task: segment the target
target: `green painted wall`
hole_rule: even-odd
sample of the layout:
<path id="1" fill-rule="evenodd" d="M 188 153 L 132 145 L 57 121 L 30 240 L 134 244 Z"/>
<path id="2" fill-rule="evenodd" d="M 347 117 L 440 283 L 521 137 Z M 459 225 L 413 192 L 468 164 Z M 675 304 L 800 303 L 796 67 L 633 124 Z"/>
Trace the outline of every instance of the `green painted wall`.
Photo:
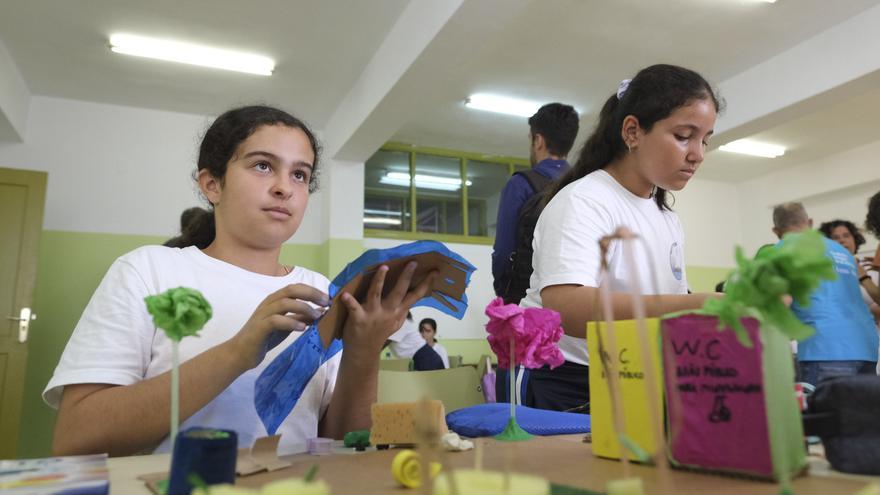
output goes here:
<path id="1" fill-rule="evenodd" d="M 331 239 L 322 244 L 322 252 L 326 257 L 325 268 L 321 272 L 331 277 L 336 275 L 344 269 L 347 263 L 352 261 L 364 252 L 363 240 L 335 239 Z"/>
<path id="2" fill-rule="evenodd" d="M 41 457 L 50 455 L 51 441 L 56 413 L 42 402 L 41 393 L 51 376 L 69 337 L 92 293 L 111 264 L 117 257 L 139 246 L 164 242 L 162 237 L 146 236 L 44 231 L 41 239 L 37 280 L 33 306 L 38 318 L 31 327 L 23 409 L 23 423 L 20 436 L 19 457 Z M 326 274 L 335 274 L 347 263 L 363 251 L 363 241 L 349 240 L 330 240 L 321 245 L 284 245 L 281 256 L 282 262 L 302 266 Z M 462 355 L 464 363 L 476 363 L 482 354 L 492 354 L 486 339 L 443 339 L 442 342 L 450 355 Z M 709 267 L 687 267 L 687 275 L 694 291 L 709 291 L 727 275 L 728 269 Z"/>
<path id="3" fill-rule="evenodd" d="M 463 364 L 477 364 L 481 356 L 485 355 L 489 355 L 493 363 L 498 362 L 486 339 L 441 339 L 440 342 L 444 347 L 449 355 L 461 355 Z"/>
<path id="4" fill-rule="evenodd" d="M 689 266 L 685 268 L 690 289 L 694 292 L 714 292 L 716 284 L 726 279 L 732 270 L 732 268 L 709 267 L 701 266 Z"/>

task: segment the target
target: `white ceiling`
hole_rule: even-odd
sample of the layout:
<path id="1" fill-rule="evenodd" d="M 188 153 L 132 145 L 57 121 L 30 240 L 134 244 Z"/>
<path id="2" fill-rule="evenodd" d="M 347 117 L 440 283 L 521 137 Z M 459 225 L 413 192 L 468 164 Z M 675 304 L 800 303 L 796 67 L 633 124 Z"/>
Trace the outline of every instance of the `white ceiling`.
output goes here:
<path id="1" fill-rule="evenodd" d="M 630 77 L 641 68 L 656 63 L 673 63 L 695 69 L 716 84 L 879 2 L 872 0 L 834 2 L 835 9 L 829 9 L 827 0 L 781 0 L 775 4 L 742 0 L 618 0 L 612 1 L 544 0 L 530 3 L 504 30 L 491 46 L 475 47 L 481 53 L 462 69 L 455 83 L 460 99 L 448 102 L 402 128 L 393 138 L 398 141 L 450 147 L 455 144 L 469 150 L 521 156 L 527 153 L 527 127 L 524 119 L 487 114 L 465 109 L 463 99 L 471 93 L 493 92 L 540 101 L 560 101 L 572 104 L 583 113 L 582 127 L 588 132 L 604 102 L 616 89 L 621 79 Z"/>
<path id="2" fill-rule="evenodd" d="M 784 156 L 773 159 L 749 157 L 716 150 L 708 153 L 700 177 L 724 181 L 741 181 L 775 171 L 811 162 L 829 155 L 877 141 L 880 137 L 880 87 L 853 96 L 839 103 L 827 105 L 802 117 L 792 119 L 782 124 L 752 135 L 750 139 L 784 145 L 787 149 Z"/>
<path id="3" fill-rule="evenodd" d="M 361 132 L 382 115 L 382 129 L 369 137 L 423 145 L 514 156 L 527 156 L 527 127 L 523 119 L 464 109 L 462 101 L 468 94 L 487 91 L 546 101 L 564 101 L 583 111 L 581 137 L 590 130 L 598 109 L 623 78 L 652 63 L 674 63 L 696 69 L 718 85 L 879 4 L 880 0 L 779 0 L 773 5 L 754 0 L 385 0 L 258 0 L 247 2 L 232 0 L 0 0 L 0 36 L 32 94 L 210 115 L 238 103 L 265 102 L 289 108 L 318 128 L 348 117 L 348 105 L 379 72 L 385 71 L 385 86 L 375 91 L 374 109 L 352 108 L 353 132 Z M 789 146 L 787 156 L 774 160 L 750 159 L 715 151 L 709 154 L 699 177 L 727 181 L 739 181 L 877 140 L 880 129 L 874 118 L 880 108 L 880 84 L 861 84 L 805 107 L 754 131 L 752 137 Z M 107 36 L 116 31 L 173 38 L 260 53 L 277 60 L 275 75 L 264 78 L 115 55 L 107 49 Z M 406 47 L 412 36 L 393 36 L 396 22 L 408 11 L 407 23 L 424 22 L 438 4 L 454 4 L 454 13 L 422 47 Z M 380 57 L 392 61 L 378 69 Z M 873 48 L 857 45 L 853 53 Z M 483 17 L 466 18 L 475 11 Z"/>
<path id="4" fill-rule="evenodd" d="M 0 0 L 0 35 L 33 94 L 215 116 L 234 104 L 264 102 L 291 108 L 311 124 L 321 129 L 336 105 L 343 98 L 405 6 L 408 0 L 356 1 L 288 0 L 147 0 Z M 253 76 L 113 54 L 108 48 L 108 36 L 116 31 L 187 41 L 267 55 L 276 61 L 276 70 L 272 77 Z"/>

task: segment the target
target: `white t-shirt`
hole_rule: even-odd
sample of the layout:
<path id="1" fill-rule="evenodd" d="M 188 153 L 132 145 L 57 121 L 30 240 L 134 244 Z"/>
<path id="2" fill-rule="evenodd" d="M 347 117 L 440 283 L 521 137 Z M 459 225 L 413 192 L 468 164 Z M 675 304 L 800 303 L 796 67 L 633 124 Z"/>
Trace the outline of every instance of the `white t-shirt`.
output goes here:
<path id="1" fill-rule="evenodd" d="M 441 358 L 444 365 L 444 368 L 449 369 L 450 365 L 449 366 L 449 361 L 448 354 L 444 347 L 438 342 L 435 342 L 432 348 Z M 423 339 L 423 346 L 425 341 Z"/>
<path id="2" fill-rule="evenodd" d="M 878 305 L 873 299 L 864 287 L 860 283 L 860 290 L 862 294 L 863 299 L 868 307 L 872 312 L 872 318 L 873 316 L 873 311 Z M 880 272 L 875 271 L 868 266 L 862 265 L 867 270 L 867 274 L 875 285 L 880 285 Z"/>
<path id="3" fill-rule="evenodd" d="M 200 290 L 212 307 L 214 315 L 197 336 L 184 338 L 179 344 L 180 362 L 185 361 L 229 339 L 239 331 L 266 296 L 289 284 L 302 283 L 326 292 L 329 283 L 325 276 L 297 266 L 287 276 L 279 277 L 257 274 L 208 256 L 194 246 L 182 249 L 146 245 L 117 259 L 110 268 L 85 309 L 43 394 L 46 403 L 57 409 L 64 385 L 87 383 L 130 385 L 171 370 L 171 343 L 163 331 L 158 331 L 146 309 L 144 297 L 182 286 Z M 254 407 L 254 383 L 264 368 L 302 333 L 293 331 L 288 338 L 270 351 L 259 366 L 242 374 L 212 401 L 180 425 L 181 430 L 193 426 L 232 429 L 238 433 L 239 448 L 251 446 L 256 439 L 268 435 Z M 309 438 L 316 437 L 318 422 L 328 406 L 334 390 L 341 353 L 337 354 L 319 368 L 305 388 L 299 401 L 278 430 L 282 437 L 278 451 L 285 454 L 296 449 Z M 169 452 L 169 440 L 167 436 L 154 452 Z"/>
<path id="4" fill-rule="evenodd" d="M 525 307 L 542 307 L 541 290 L 549 286 L 566 284 L 599 287 L 600 263 L 599 240 L 622 226 L 628 228 L 640 237 L 632 245 L 636 266 L 630 266 L 625 259 L 622 243 L 614 242 L 608 254 L 611 291 L 630 293 L 630 271 L 636 270 L 640 294 L 684 294 L 688 292 L 685 272 L 682 225 L 674 212 L 659 209 L 654 199 L 641 198 L 628 191 L 604 170 L 599 170 L 571 183 L 558 192 L 541 213 L 535 229 L 533 244 L 533 272 L 530 279 L 530 286 L 520 304 Z M 559 347 L 567 361 L 585 365 L 590 364 L 585 339 L 564 335 L 559 342 Z"/>
<path id="5" fill-rule="evenodd" d="M 421 347 L 425 345 L 425 341 L 419 332 L 417 324 L 414 320 L 406 319 L 400 329 L 391 335 L 388 340 L 390 340 L 389 347 L 396 357 L 401 358 L 411 358 Z"/>

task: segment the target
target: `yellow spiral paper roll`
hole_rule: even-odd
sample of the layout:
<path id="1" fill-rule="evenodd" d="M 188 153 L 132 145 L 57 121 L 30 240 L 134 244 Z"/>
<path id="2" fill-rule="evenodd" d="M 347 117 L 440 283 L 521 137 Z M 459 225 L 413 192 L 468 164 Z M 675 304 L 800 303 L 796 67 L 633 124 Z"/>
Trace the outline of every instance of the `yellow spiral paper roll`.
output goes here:
<path id="1" fill-rule="evenodd" d="M 414 489 L 420 487 L 422 482 L 421 469 L 421 458 L 419 454 L 411 450 L 407 449 L 398 453 L 393 460 L 391 468 L 392 474 L 394 478 L 397 482 L 405 487 Z M 430 464 L 430 477 L 433 479 L 441 470 L 441 465 L 435 461 Z"/>

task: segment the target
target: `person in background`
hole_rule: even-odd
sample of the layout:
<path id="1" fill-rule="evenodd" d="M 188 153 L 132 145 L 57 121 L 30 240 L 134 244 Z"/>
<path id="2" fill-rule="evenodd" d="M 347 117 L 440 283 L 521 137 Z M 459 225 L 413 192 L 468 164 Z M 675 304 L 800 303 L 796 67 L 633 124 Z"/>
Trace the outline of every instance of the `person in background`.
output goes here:
<path id="1" fill-rule="evenodd" d="M 421 335 L 411 313 L 408 311 L 406 319 L 401 327 L 387 339 L 386 345 L 397 358 L 412 358 L 417 351 L 425 344 L 425 340 Z"/>
<path id="2" fill-rule="evenodd" d="M 603 319 L 599 301 L 600 241 L 626 228 L 641 238 L 633 243 L 635 265 L 630 264 L 619 241 L 612 242 L 606 259 L 610 277 L 610 300 L 615 320 L 634 318 L 631 291 L 638 290 L 642 295 L 649 318 L 680 310 L 700 308 L 712 294 L 689 294 L 685 270 L 684 235 L 680 220 L 671 207 L 670 191 L 682 190 L 702 164 L 721 104 L 710 84 L 700 74 L 682 67 L 658 64 L 641 70 L 630 80 L 623 80 L 602 106 L 597 125 L 583 147 L 572 169 L 552 185 L 547 204 L 538 220 L 534 236 L 533 270 L 530 286 L 520 306 L 550 308 L 560 313 L 565 334 L 558 344 L 566 361 L 556 369 L 543 368 L 531 370 L 524 405 L 544 409 L 589 412 L 589 358 L 584 334 L 587 322 Z M 639 288 L 631 286 L 630 273 L 638 273 Z"/>
<path id="3" fill-rule="evenodd" d="M 182 212 L 180 218 L 180 235 L 172 238 L 163 243 L 163 246 L 175 248 L 184 248 L 190 245 L 195 245 L 201 248 L 207 247 L 215 235 L 215 227 L 207 215 L 203 215 L 204 209 L 200 207 L 191 207 Z M 201 236 L 198 240 L 194 236 Z"/>
<path id="4" fill-rule="evenodd" d="M 524 272 L 523 264 L 531 267 L 530 252 L 515 253 L 520 242 L 528 242 L 518 239 L 519 229 L 528 227 L 519 223 L 525 222 L 523 209 L 531 202 L 540 201 L 536 196 L 546 191 L 551 183 L 570 169 L 566 158 L 573 145 L 579 129 L 579 115 L 572 106 L 560 103 L 550 103 L 543 106 L 528 119 L 531 170 L 514 173 L 503 188 L 500 196 L 492 258 L 493 286 L 496 296 L 504 298 L 505 302 L 515 304 L 519 302 L 526 288 L 528 274 Z M 497 402 L 510 402 L 508 395 L 508 370 L 499 367 L 496 372 Z M 528 379 L 528 370 L 522 367 L 518 379 L 524 386 Z M 521 271 L 521 277 L 514 274 L 515 270 Z M 514 398 L 515 402 L 520 403 L 522 399 Z M 515 264 L 513 256 L 519 257 Z"/>
<path id="5" fill-rule="evenodd" d="M 543 106 L 532 116 L 528 119 L 530 146 L 530 163 L 534 172 L 549 181 L 555 180 L 570 169 L 567 156 L 573 145 L 579 129 L 579 116 L 572 106 L 560 103 L 551 103 Z M 535 190 L 526 175 L 521 172 L 511 176 L 501 193 L 496 224 L 496 230 L 492 256 L 492 270 L 495 293 L 500 296 L 504 290 L 504 274 L 509 268 L 510 257 L 516 246 L 516 232 L 521 209 L 526 202 L 539 191 Z"/>
<path id="6" fill-rule="evenodd" d="M 880 321 L 880 306 L 871 295 L 877 291 L 868 289 L 872 284 L 875 288 L 878 284 L 878 272 L 871 267 L 869 263 L 860 261 L 856 256 L 859 248 L 866 242 L 864 237 L 856 226 L 851 221 L 837 219 L 822 223 L 819 229 L 825 236 L 840 244 L 855 257 L 859 267 L 859 274 L 860 287 L 863 299 L 869 307 L 875 322 Z"/>
<path id="7" fill-rule="evenodd" d="M 871 197 L 868 204 L 868 211 L 866 216 L 865 225 L 866 229 L 880 241 L 880 191 Z M 880 269 L 880 245 L 878 245 L 874 258 L 870 262 L 874 269 Z"/>
<path id="8" fill-rule="evenodd" d="M 858 265 L 851 252 L 838 243 L 825 238 L 826 255 L 833 263 L 837 278 L 833 280 L 824 280 L 811 295 L 809 305 L 802 306 L 793 301 L 791 308 L 795 315 L 801 322 L 814 328 L 815 334 L 798 342 L 798 367 L 799 381 L 815 385 L 828 378 L 861 374 L 875 374 L 878 356 L 878 336 L 875 324 L 859 290 Z M 786 243 L 785 235 L 807 231 L 812 228 L 812 221 L 801 203 L 790 202 L 776 206 L 773 211 L 773 231 L 780 240 L 779 245 Z"/>
<path id="9" fill-rule="evenodd" d="M 425 318 L 420 321 L 419 326 L 419 332 L 423 339 L 423 347 L 419 349 L 413 357 L 414 369 L 418 371 L 449 368 L 448 354 L 444 347 L 436 340 L 437 330 L 437 324 L 435 320 L 431 318 Z"/>

